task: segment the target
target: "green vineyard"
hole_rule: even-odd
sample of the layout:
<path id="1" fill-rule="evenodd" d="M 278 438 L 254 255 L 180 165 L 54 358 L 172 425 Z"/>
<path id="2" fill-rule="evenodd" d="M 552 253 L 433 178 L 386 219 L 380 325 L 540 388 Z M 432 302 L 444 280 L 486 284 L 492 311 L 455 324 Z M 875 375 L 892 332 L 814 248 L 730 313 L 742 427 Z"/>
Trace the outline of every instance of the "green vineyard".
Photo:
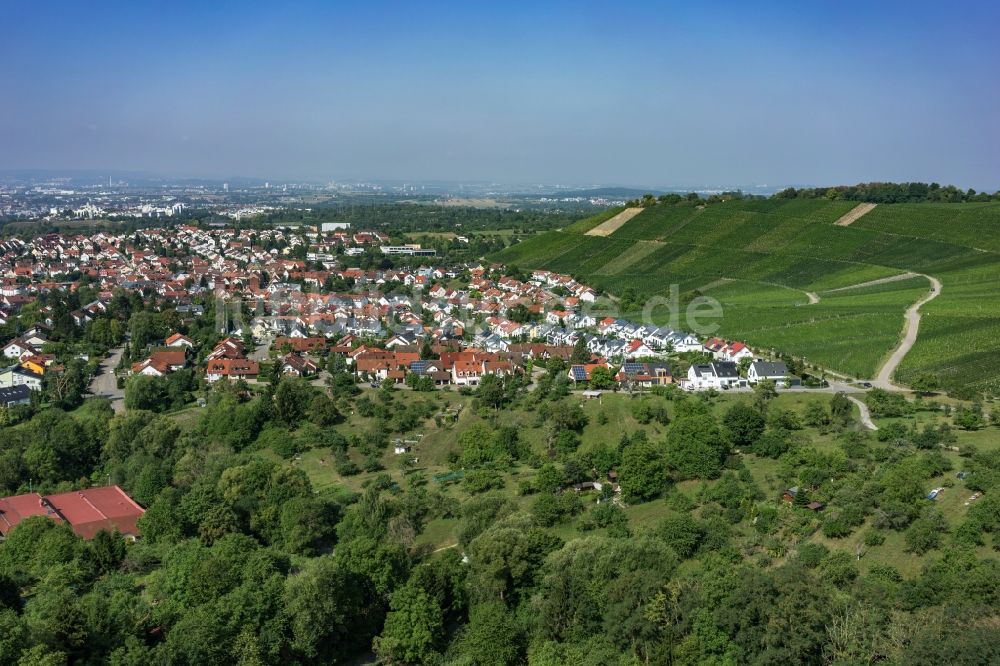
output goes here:
<path id="1" fill-rule="evenodd" d="M 1000 287 L 1000 204 L 882 204 L 847 227 L 833 224 L 855 206 L 857 202 L 771 199 L 732 201 L 705 206 L 659 204 L 648 208 L 606 238 L 583 234 L 621 210 L 615 208 L 556 232 L 543 233 L 507 248 L 494 258 L 524 268 L 541 268 L 570 274 L 614 296 L 630 295 L 630 303 L 668 294 L 674 284 L 686 300 L 703 293 L 722 303 L 723 315 L 717 322 L 719 335 L 742 339 L 755 346 L 790 353 L 827 368 L 857 377 L 872 377 L 902 336 L 904 311 L 929 291 L 929 281 L 921 276 L 878 282 L 912 272 L 933 276 L 943 282 L 942 294 L 922 308 L 924 314 L 917 342 L 896 373 L 903 384 L 924 372 L 936 373 L 946 387 L 996 391 L 1000 388 L 1000 304 L 995 297 Z M 624 314 L 641 320 L 641 308 Z M 809 292 L 820 300 L 811 304 Z"/>

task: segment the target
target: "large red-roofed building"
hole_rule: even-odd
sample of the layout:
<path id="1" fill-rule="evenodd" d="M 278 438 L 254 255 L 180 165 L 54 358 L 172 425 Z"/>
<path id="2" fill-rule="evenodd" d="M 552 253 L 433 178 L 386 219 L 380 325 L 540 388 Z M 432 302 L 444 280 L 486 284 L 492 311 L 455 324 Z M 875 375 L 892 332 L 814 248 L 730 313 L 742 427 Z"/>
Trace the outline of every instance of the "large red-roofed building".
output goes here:
<path id="1" fill-rule="evenodd" d="M 85 539 L 92 539 L 100 530 L 112 531 L 117 529 L 121 534 L 132 537 L 139 537 L 137 521 L 146 512 L 118 486 L 107 486 L 44 496 L 36 493 L 0 498 L 0 534 L 5 536 L 24 519 L 36 515 L 46 516 L 58 522 L 67 522 L 76 534 Z"/>

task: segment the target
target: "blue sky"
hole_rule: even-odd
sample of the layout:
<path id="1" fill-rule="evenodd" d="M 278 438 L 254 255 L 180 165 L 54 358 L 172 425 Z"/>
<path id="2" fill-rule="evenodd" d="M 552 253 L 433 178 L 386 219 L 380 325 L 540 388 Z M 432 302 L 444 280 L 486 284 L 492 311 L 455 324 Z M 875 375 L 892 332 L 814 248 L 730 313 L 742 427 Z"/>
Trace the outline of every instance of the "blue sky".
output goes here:
<path id="1" fill-rule="evenodd" d="M 556 3 L 248 2 L 92 3 L 10 0 L 0 10 L 4 26 L 0 60 L 0 169 L 26 168 L 143 170 L 183 175 L 326 179 L 367 178 L 636 185 L 844 183 L 872 180 L 926 180 L 992 190 L 1000 189 L 1000 39 L 996 38 L 1000 8 L 988 2 L 814 2 Z"/>

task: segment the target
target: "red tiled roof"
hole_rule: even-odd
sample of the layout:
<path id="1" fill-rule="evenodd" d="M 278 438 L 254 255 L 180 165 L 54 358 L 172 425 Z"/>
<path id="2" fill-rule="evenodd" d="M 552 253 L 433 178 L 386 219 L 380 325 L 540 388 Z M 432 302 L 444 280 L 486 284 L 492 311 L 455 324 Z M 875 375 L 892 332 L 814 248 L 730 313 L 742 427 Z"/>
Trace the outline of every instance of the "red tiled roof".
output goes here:
<path id="1" fill-rule="evenodd" d="M 169 366 L 179 366 L 183 367 L 186 363 L 186 356 L 184 351 L 157 351 L 150 355 L 150 359 L 156 362 L 165 364 Z"/>
<path id="2" fill-rule="evenodd" d="M 52 509 L 44 503 L 44 498 L 36 492 L 22 495 L 8 497 L 0 499 L 0 533 L 5 535 L 26 518 L 37 515 L 48 515 Z M 52 515 L 53 519 L 59 522 L 63 520 L 57 515 Z"/>
<path id="3" fill-rule="evenodd" d="M 208 362 L 207 369 L 207 374 L 217 374 L 225 376 L 255 376 L 259 374 L 259 366 L 257 362 L 239 358 L 237 359 L 215 359 Z"/>
<path id="4" fill-rule="evenodd" d="M 179 333 L 175 333 L 165 339 L 165 344 L 169 346 L 176 342 L 181 341 L 185 341 L 193 345 L 193 341 L 185 335 Z"/>
<path id="5" fill-rule="evenodd" d="M 0 533 L 5 535 L 27 517 L 39 515 L 47 516 L 58 522 L 67 522 L 78 535 L 85 539 L 91 539 L 101 530 L 111 531 L 117 529 L 120 533 L 135 536 L 139 535 L 137 521 L 144 513 L 144 509 L 133 500 L 118 486 L 108 486 L 64 493 L 43 497 L 37 493 L 33 493 L 0 499 Z"/>
<path id="6" fill-rule="evenodd" d="M 322 337 L 298 338 L 278 336 L 273 343 L 273 348 L 278 349 L 286 345 L 294 351 L 300 352 L 324 349 L 328 341 Z"/>
<path id="7" fill-rule="evenodd" d="M 71 526 L 76 533 L 86 540 L 94 537 L 99 531 L 117 529 L 120 533 L 138 536 L 137 520 L 144 514 L 144 510 L 118 486 L 106 486 L 48 496 L 46 499 Z"/>

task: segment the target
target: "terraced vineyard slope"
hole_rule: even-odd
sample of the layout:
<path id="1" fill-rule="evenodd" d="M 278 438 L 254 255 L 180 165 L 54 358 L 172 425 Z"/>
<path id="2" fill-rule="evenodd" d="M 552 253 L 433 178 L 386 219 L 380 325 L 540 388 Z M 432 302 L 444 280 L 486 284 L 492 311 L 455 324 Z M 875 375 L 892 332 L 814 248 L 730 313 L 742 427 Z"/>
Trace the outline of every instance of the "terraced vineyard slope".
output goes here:
<path id="1" fill-rule="evenodd" d="M 678 285 L 684 301 L 701 294 L 717 299 L 725 309 L 717 333 L 796 355 L 830 369 L 861 378 L 874 378 L 903 338 L 905 311 L 930 293 L 932 277 L 942 282 L 941 294 L 921 307 L 919 331 L 912 349 L 904 355 L 893 379 L 903 385 L 925 371 L 936 374 L 947 389 L 1000 390 L 1000 303 L 996 297 L 1000 283 L 1000 203 L 931 204 L 880 204 L 845 226 L 836 224 L 858 206 L 856 202 L 770 199 L 733 201 L 704 206 L 658 204 L 644 210 L 604 238 L 585 233 L 620 212 L 615 210 L 560 231 L 544 233 L 505 249 L 496 259 L 525 268 L 541 268 L 569 273 L 630 303 L 668 294 L 671 284 Z M 665 320 L 667 314 L 653 312 L 653 321 Z M 641 319 L 639 310 L 625 314 Z"/>

